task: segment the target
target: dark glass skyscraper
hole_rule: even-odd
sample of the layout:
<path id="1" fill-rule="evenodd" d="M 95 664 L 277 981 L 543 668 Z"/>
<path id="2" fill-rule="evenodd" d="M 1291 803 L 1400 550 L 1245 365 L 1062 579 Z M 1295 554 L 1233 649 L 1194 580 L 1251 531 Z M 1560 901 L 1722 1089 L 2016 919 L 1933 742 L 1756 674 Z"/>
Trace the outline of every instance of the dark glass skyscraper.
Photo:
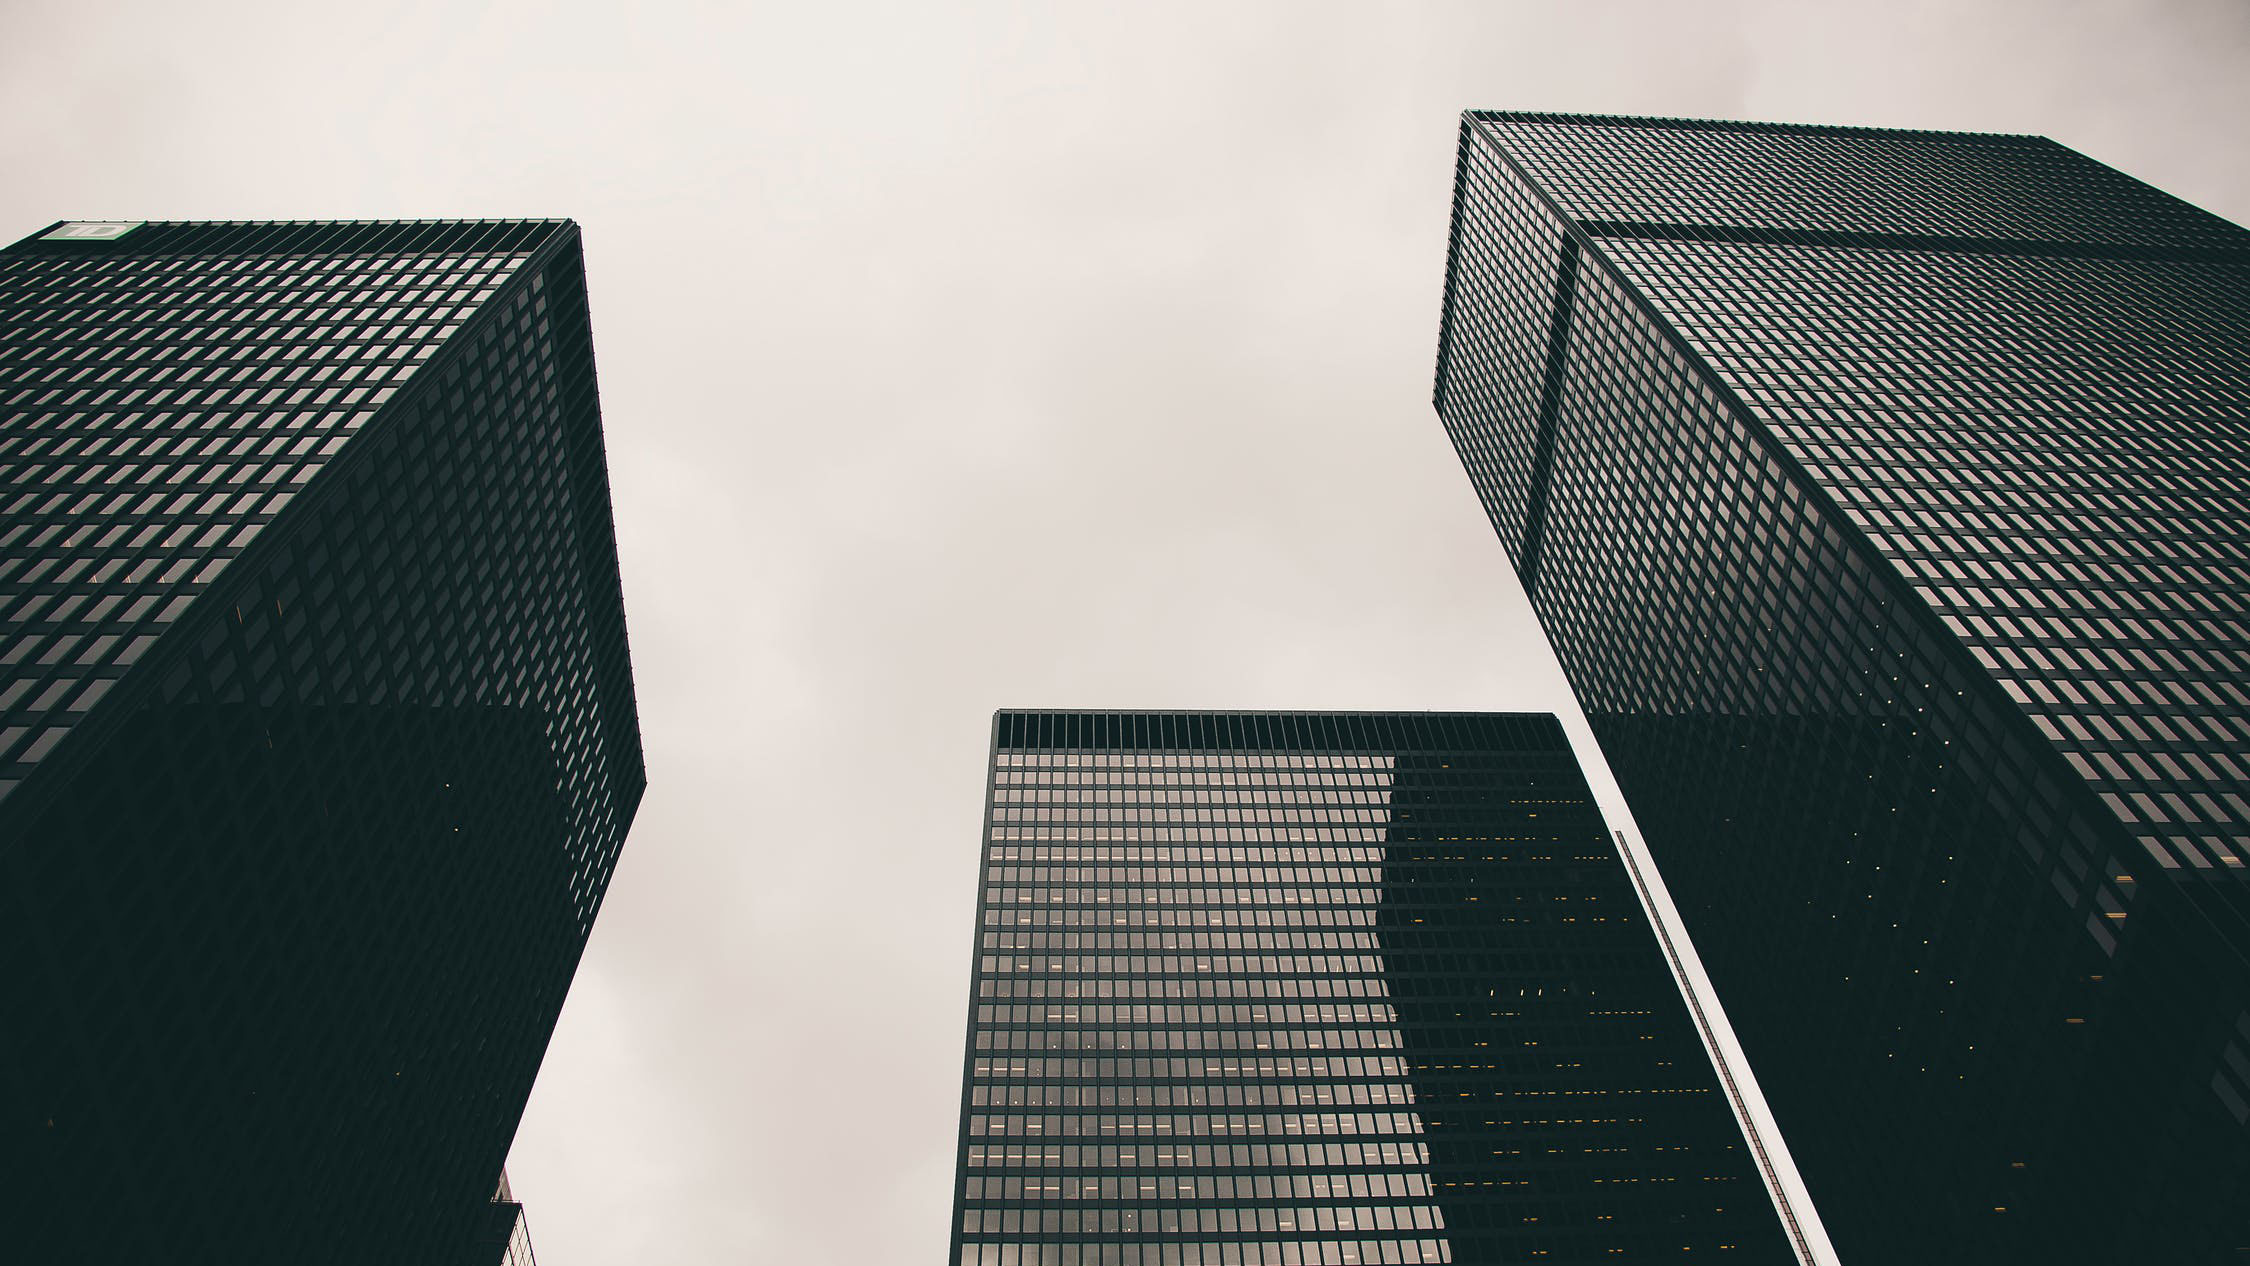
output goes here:
<path id="1" fill-rule="evenodd" d="M 1556 720 L 1549 715 L 1002 712 L 996 716 L 965 1075 L 952 1263 L 956 1266 L 1172 1266 L 1701 1260 L 1789 1263 L 1791 1238 L 1763 1179 L 1780 1160 L 1749 1149 L 1684 998 Z"/>
<path id="2" fill-rule="evenodd" d="M 1464 119 L 1435 402 L 1625 791 L 1844 1261 L 2210 1261 L 2250 1250 L 2250 579 L 2250 233 L 2042 138 L 1475 112 Z"/>
<path id="3" fill-rule="evenodd" d="M 536 1266 L 536 1257 L 532 1248 L 522 1204 L 514 1199 L 504 1170 L 498 1188 L 486 1211 L 485 1222 L 472 1242 L 472 1253 L 463 1260 L 478 1266 Z"/>
<path id="4" fill-rule="evenodd" d="M 0 1256 L 22 1261 L 445 1262 L 461 1260 L 491 1215 L 493 1186 L 644 783 L 597 406 L 579 234 L 569 222 L 62 224 L 0 251 L 0 1014 Z"/>

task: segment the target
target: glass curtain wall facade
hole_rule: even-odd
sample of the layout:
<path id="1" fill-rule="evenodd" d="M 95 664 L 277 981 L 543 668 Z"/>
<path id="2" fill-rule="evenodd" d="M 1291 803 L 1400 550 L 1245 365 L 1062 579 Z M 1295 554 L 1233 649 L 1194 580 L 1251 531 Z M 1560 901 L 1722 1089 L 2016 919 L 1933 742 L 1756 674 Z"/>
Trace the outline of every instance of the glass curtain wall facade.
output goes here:
<path id="1" fill-rule="evenodd" d="M 498 1188 L 486 1211 L 485 1221 L 466 1261 L 472 1266 L 537 1266 L 523 1205 L 514 1198 L 504 1170 Z"/>
<path id="2" fill-rule="evenodd" d="M 1435 404 L 1647 836 L 1647 840 L 1844 1260 L 2201 1261 L 2250 1250 L 2250 791 L 2250 552 L 2250 233 L 2040 137 L 1474 112 L 1462 127 Z"/>
<path id="3" fill-rule="evenodd" d="M 1791 1263 L 1790 1238 L 1556 719 L 1548 715 L 1000 712 L 995 722 L 965 1074 L 952 1258 L 956 1266 L 1149 1266 L 1697 1260 Z"/>
<path id="4" fill-rule="evenodd" d="M 8 1250 L 26 1261 L 379 1262 L 458 1260 L 472 1243 L 644 783 L 600 430 L 579 232 L 567 222 L 60 224 L 0 252 L 0 1002 L 0 1188 L 9 1192 Z"/>

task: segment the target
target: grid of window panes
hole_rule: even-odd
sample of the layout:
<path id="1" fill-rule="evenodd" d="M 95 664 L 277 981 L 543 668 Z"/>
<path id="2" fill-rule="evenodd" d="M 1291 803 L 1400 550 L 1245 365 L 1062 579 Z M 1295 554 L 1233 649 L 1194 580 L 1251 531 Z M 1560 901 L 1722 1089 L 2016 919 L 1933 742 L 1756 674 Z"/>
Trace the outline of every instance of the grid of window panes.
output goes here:
<path id="1" fill-rule="evenodd" d="M 71 496 L 32 504 L 30 585 L 125 585 L 61 598 L 100 607 L 138 583 L 195 586 L 128 664 L 102 663 L 114 685 L 0 804 L 0 1013 L 0 1096 L 12 1121 L 42 1124 L 1 1138 L 0 1167 L 31 1216 L 9 1230 L 27 1260 L 142 1257 L 184 1262 L 437 1260 L 458 1256 L 488 1198 L 644 784 L 619 591 L 578 234 L 567 222 L 151 226 L 117 241 L 12 247 L 114 257 L 126 292 L 177 256 L 224 293 L 243 275 L 314 273 L 319 251 L 378 290 L 397 277 L 491 279 L 457 328 L 410 306 L 379 336 L 303 323 L 253 333 L 306 347 L 258 345 L 281 381 L 295 364 L 380 366 L 396 398 L 363 397 L 349 416 L 310 414 L 330 437 L 287 463 L 305 400 L 193 402 L 197 427 L 174 427 L 184 395 L 81 416 L 37 402 L 4 434 Z M 85 457 L 174 452 L 216 436 L 222 457 L 181 462 L 162 483 L 260 487 L 255 539 L 182 533 L 171 501 L 79 501 Z M 73 308 L 39 309 L 46 345 L 148 348 L 147 362 L 202 366 L 206 338 L 235 347 L 215 323 L 166 325 L 165 312 L 205 311 L 187 290 L 126 312 L 91 282 L 52 301 L 85 305 L 100 336 L 72 334 Z M 188 561 L 143 577 L 100 552 L 167 545 Z M 135 391 L 192 390 L 154 372 Z M 119 1190 L 132 1192 L 132 1218 L 110 1218 Z"/>
<path id="2" fill-rule="evenodd" d="M 538 1266 L 528 1232 L 527 1220 L 522 1204 L 514 1200 L 505 1171 L 503 1171 L 498 1191 L 493 1199 L 492 1216 L 486 1233 L 478 1242 L 476 1266 Z"/>
<path id="3" fill-rule="evenodd" d="M 2163 867 L 2250 875 L 2250 580 L 2242 546 L 2250 509 L 2250 233 L 2041 138 L 1594 123 L 1493 116 L 1483 121 L 1698 355 L 1877 544 Z M 1798 233 L 1846 227 L 1869 245 L 1680 239 L 1657 226 Z M 1918 234 L 1913 250 L 1871 244 Z"/>
<path id="4" fill-rule="evenodd" d="M 1604 239 L 1602 248 L 1894 564 L 2164 867 L 2243 872 L 2250 861 L 2250 577 L 2243 548 L 2250 502 L 2250 264 L 2057 258 Z"/>
<path id="5" fill-rule="evenodd" d="M 527 225 L 474 225 L 354 243 L 369 226 L 299 227 L 294 250 L 246 249 L 262 226 L 146 224 L 117 242 L 24 242 L 0 255 L 0 524 L 0 712 L 0 798 L 8 793 L 345 443 L 523 263 Z"/>
<path id="6" fill-rule="evenodd" d="M 1383 1263 L 1510 1260 L 1627 1261 L 1692 1254 L 1739 1261 L 1791 1261 L 1777 1218 L 1556 721 L 1546 716 L 1004 713 L 998 718 L 980 902 L 953 1259 L 962 1266 L 1123 1263 Z"/>
<path id="7" fill-rule="evenodd" d="M 2241 250 L 2241 228 L 2042 137 L 1682 120 L 1480 112 L 1469 116 L 1568 217 L 1583 224 L 1610 222 L 1637 226 L 1751 230 L 1773 235 L 1902 235 L 2028 243 Z"/>
<path id="8" fill-rule="evenodd" d="M 1650 842 L 1833 1238 L 1847 1260 L 1925 1257 L 1936 1242 L 1967 1260 L 2073 1260 L 2100 1253 L 2198 1259 L 2250 1242 L 2233 1190 L 2250 1180 L 2249 1077 L 2225 1058 L 2250 991 L 2239 889 L 2174 881 L 2216 872 L 2135 844 L 2057 737 L 2169 734 L 2174 814 L 2222 812 L 2241 783 L 2223 762 L 2229 605 L 2242 586 L 2224 570 L 2228 501 L 2224 456 L 2226 366 L 2216 310 L 2098 309 L 2130 279 L 2142 298 L 2197 286 L 2161 243 L 2188 241 L 2206 270 L 2223 263 L 2215 221 L 2167 201 L 2128 250 L 2028 253 L 1820 238 L 1850 215 L 1849 234 L 2091 232 L 2114 210 L 2081 206 L 2100 179 L 1973 213 L 1980 177 L 1884 223 L 1866 219 L 1883 199 L 1821 192 L 1768 153 L 1834 166 L 1856 132 L 1651 124 L 1652 141 L 1624 122 L 1472 115 L 1465 123 L 1436 402 Z M 2114 673 L 2081 673 L 2037 640 L 2065 612 Z M 2087 571 L 2104 552 L 2157 570 L 2112 573 L 2144 607 L 2122 611 Z M 1993 345 L 1947 346 L 1955 308 L 1976 311 Z M 2033 325 L 2119 335 L 2124 350 L 2078 349 Z M 1973 159 L 1977 142 L 1913 134 L 1896 146 Z M 2149 404 L 2166 375 L 2199 401 L 2164 418 Z M 2133 369 L 2127 327 L 2179 362 Z M 1747 206 L 1783 226 L 1764 246 L 1737 233 Z M 1709 187 L 1710 234 L 1680 232 L 1696 189 Z M 1922 431 L 1911 452 L 1873 423 L 1905 415 Z M 1619 157 L 1674 151 L 1701 157 L 1642 172 Z M 2018 180 L 2021 142 L 2002 141 L 1993 179 Z M 1743 168 L 1724 182 L 1695 166 L 1719 152 Z M 2110 498 L 2109 522 L 2073 497 Z M 1606 218 L 1571 225 L 1556 204 Z M 1874 161 L 1852 179 L 1891 180 Z M 1582 134 L 1613 148 L 1570 150 Z"/>

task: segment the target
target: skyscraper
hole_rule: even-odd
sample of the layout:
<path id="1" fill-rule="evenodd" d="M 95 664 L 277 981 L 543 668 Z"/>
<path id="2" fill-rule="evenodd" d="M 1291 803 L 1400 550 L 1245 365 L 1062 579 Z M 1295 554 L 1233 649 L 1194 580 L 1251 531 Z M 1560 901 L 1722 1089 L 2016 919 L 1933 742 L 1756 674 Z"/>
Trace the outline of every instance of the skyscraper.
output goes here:
<path id="1" fill-rule="evenodd" d="M 1665 953 L 1553 716 L 1496 714 L 1005 713 L 996 715 L 965 1073 L 952 1261 L 958 1266 L 1095 1266 L 1675 1260 L 1789 1263 L 1802 1228 L 1779 1218 L 1765 1179 L 1787 1160 L 1750 1149 L 1701 1040 Z"/>
<path id="2" fill-rule="evenodd" d="M 486 1210 L 486 1219 L 473 1243 L 472 1253 L 462 1259 L 477 1266 L 536 1266 L 536 1257 L 531 1245 L 523 1205 L 514 1198 L 504 1169 L 497 1190 Z"/>
<path id="3" fill-rule="evenodd" d="M 460 1261 L 487 1219 L 501 1164 L 644 784 L 600 431 L 579 234 L 568 221 L 389 223 L 63 223 L 0 251 L 0 953 L 0 1168 L 6 1256 L 25 1261 L 378 1262 Z"/>
<path id="4" fill-rule="evenodd" d="M 2040 137 L 1474 112 L 1463 121 L 1435 403 L 1616 773 L 1844 1261 L 2203 1261 L 2250 1250 L 2250 720 L 2250 550 L 2250 233 Z"/>

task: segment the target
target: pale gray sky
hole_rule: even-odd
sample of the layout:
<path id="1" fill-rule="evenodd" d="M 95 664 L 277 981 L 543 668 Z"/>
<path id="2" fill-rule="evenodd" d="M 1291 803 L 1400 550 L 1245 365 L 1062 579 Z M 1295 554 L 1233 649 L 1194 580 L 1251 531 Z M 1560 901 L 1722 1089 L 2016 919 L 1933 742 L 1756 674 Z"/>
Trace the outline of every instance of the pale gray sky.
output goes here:
<path id="1" fill-rule="evenodd" d="M 996 706 L 1569 709 L 1557 672 L 1429 405 L 1458 111 L 1475 106 L 2042 132 L 2238 221 L 2250 219 L 2250 3 L 1469 4 L 1177 4 L 127 4 L 0 1 L 0 241 L 59 219 L 571 216 L 582 222 L 650 787 L 510 1161 L 544 1266 L 780 1261 L 934 1263 L 945 1250 L 988 715 Z"/>

